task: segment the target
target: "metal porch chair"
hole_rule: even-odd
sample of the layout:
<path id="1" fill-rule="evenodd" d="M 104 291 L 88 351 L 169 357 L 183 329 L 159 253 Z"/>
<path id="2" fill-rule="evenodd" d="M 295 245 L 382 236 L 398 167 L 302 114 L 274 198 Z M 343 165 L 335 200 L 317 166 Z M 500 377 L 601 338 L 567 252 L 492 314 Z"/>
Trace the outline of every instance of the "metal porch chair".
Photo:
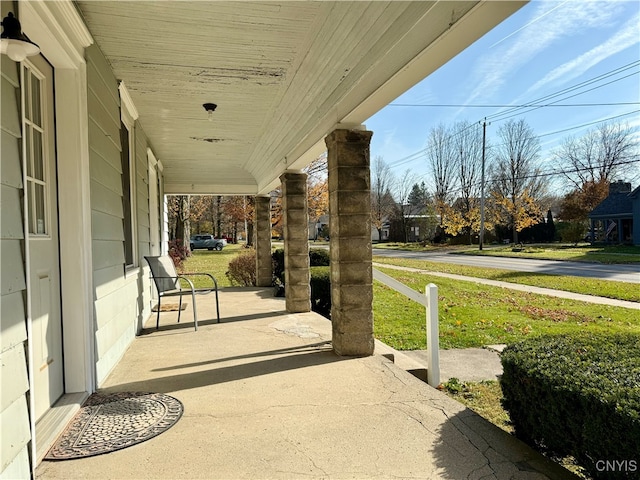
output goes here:
<path id="1" fill-rule="evenodd" d="M 217 320 L 218 324 L 220 320 L 218 294 L 218 287 L 216 279 L 210 274 L 206 273 L 186 273 L 178 274 L 175 268 L 173 261 L 170 256 L 146 256 L 144 257 L 150 267 L 152 276 L 158 293 L 158 300 L 156 329 L 159 329 L 159 323 L 161 307 L 161 301 L 163 297 L 179 296 L 178 323 L 180 322 L 180 316 L 182 308 L 182 297 L 185 295 L 191 295 L 193 304 L 193 311 L 195 330 L 197 331 L 198 325 L 195 296 L 197 294 L 204 294 L 215 292 Z M 210 278 L 212 282 L 212 287 L 195 288 L 188 276 L 206 276 Z M 180 280 L 184 280 L 188 284 L 188 288 L 183 288 Z"/>

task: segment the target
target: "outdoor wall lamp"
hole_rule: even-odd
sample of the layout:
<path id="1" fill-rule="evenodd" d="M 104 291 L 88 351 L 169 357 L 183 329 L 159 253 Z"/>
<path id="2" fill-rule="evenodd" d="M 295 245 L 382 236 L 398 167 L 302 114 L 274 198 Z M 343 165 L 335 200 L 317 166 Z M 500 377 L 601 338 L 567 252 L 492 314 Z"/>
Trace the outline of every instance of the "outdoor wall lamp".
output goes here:
<path id="1" fill-rule="evenodd" d="M 207 112 L 208 114 L 208 119 L 210 122 L 213 121 L 213 113 L 217 107 L 217 105 L 213 103 L 206 103 L 202 105 Z"/>
<path id="2" fill-rule="evenodd" d="M 32 42 L 22 33 L 20 23 L 14 16 L 12 12 L 9 12 L 2 22 L 3 31 L 1 35 L 1 53 L 6 55 L 12 60 L 16 62 L 21 62 L 28 56 L 37 55 L 40 51 L 39 46 Z"/>

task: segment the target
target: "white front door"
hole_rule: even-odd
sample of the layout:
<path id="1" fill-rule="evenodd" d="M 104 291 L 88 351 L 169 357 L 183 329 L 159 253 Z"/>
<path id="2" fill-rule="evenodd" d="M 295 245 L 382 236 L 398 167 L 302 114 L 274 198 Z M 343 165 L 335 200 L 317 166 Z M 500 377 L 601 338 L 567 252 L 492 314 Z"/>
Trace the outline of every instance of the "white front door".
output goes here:
<path id="1" fill-rule="evenodd" d="M 59 250 L 56 160 L 55 153 L 53 68 L 41 55 L 23 63 L 23 81 L 22 85 L 23 105 L 24 166 L 26 175 L 26 220 L 28 225 L 29 295 L 31 324 L 32 360 L 36 420 L 42 416 L 64 392 Z"/>

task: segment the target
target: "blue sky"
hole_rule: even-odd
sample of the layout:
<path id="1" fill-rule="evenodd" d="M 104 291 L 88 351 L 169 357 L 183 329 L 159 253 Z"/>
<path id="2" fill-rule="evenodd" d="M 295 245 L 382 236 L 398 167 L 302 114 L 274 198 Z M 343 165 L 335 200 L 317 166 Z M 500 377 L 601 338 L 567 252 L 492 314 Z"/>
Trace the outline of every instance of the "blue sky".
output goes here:
<path id="1" fill-rule="evenodd" d="M 616 119 L 640 131 L 640 5 L 637 0 L 593 1 L 585 0 L 552 1 L 534 0 L 438 70 L 365 122 L 367 129 L 374 132 L 371 144 L 371 159 L 380 155 L 398 176 L 410 168 L 429 184 L 429 176 L 424 152 L 429 129 L 441 123 L 449 126 L 458 121 L 480 122 L 486 115 L 492 122 L 487 128 L 487 138 L 491 141 L 505 120 L 492 116 L 508 109 L 496 107 L 462 107 L 400 106 L 396 105 L 523 105 L 591 80 L 590 84 L 568 91 L 565 96 L 580 94 L 559 102 L 565 104 L 636 103 L 631 105 L 569 106 L 540 108 L 519 114 L 514 119 L 524 118 L 540 138 L 542 150 L 541 161 L 545 169 L 555 166 L 550 154 L 568 135 L 579 136 L 597 125 L 575 127 L 634 112 Z M 563 97 L 554 97 L 542 103 L 554 102 Z"/>

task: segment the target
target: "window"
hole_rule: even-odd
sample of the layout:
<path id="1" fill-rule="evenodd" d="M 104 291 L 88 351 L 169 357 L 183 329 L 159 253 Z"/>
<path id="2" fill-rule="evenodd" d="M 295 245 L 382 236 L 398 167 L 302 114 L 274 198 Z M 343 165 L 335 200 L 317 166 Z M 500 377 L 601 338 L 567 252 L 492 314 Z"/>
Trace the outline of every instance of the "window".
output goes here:
<path id="1" fill-rule="evenodd" d="M 123 221 L 125 262 L 126 266 L 134 266 L 134 261 L 133 215 L 132 206 L 131 156 L 130 141 L 130 133 L 129 129 L 125 123 L 121 122 L 120 136 L 121 138 L 121 166 Z"/>
<path id="2" fill-rule="evenodd" d="M 24 154 L 26 166 L 26 178 L 29 234 L 36 236 L 45 236 L 49 234 L 49 206 L 47 200 L 48 181 L 47 174 L 49 170 L 46 162 L 48 157 L 45 151 L 47 143 L 45 138 L 45 127 L 44 123 L 46 116 L 41 92 L 47 91 L 44 85 L 44 77 L 29 65 L 23 63 L 23 87 L 22 91 L 24 102 L 23 118 L 24 146 Z"/>
<path id="3" fill-rule="evenodd" d="M 138 115 L 124 84 L 121 82 L 119 88 L 121 100 L 121 124 L 120 128 L 122 197 L 124 239 L 123 243 L 126 269 L 137 266 L 136 229 L 135 178 L 135 156 L 134 123 Z"/>

